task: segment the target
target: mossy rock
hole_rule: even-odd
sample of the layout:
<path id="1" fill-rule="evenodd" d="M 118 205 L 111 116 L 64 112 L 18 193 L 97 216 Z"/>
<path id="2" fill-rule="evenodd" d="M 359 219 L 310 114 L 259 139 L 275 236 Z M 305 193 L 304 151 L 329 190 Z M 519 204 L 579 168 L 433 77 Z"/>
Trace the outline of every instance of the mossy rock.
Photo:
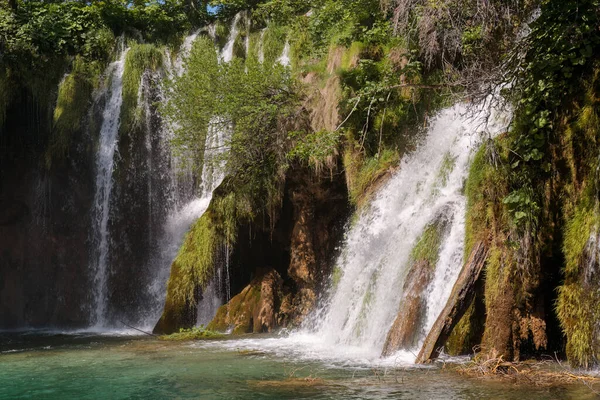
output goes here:
<path id="1" fill-rule="evenodd" d="M 278 321 L 279 306 L 281 302 L 283 281 L 276 271 L 272 270 L 256 278 L 237 295 L 232 298 L 228 303 L 220 307 L 215 317 L 207 326 L 207 330 L 224 332 L 231 330 L 233 335 L 249 333 L 271 332 L 277 327 Z"/>
<path id="2" fill-rule="evenodd" d="M 196 307 L 197 301 L 196 297 L 197 289 L 205 287 L 213 274 L 217 247 L 221 240 L 215 229 L 212 212 L 209 208 L 203 215 L 190 229 L 178 254 L 171 267 L 170 277 L 168 283 L 166 302 L 162 315 L 154 330 L 155 333 L 166 334 L 177 332 L 182 328 L 192 328 L 196 321 Z"/>

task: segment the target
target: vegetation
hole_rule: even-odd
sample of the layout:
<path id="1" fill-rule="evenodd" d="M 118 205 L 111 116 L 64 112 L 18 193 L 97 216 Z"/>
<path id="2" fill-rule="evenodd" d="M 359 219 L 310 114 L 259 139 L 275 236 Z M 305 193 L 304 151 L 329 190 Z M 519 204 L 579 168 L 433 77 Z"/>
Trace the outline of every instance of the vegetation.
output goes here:
<path id="1" fill-rule="evenodd" d="M 442 243 L 445 221 L 440 220 L 426 226 L 423 232 L 417 241 L 411 252 L 411 260 L 416 263 L 422 261 L 426 261 L 431 268 L 435 268 L 439 257 L 440 247 Z"/>
<path id="2" fill-rule="evenodd" d="M 139 104 L 142 76 L 160 72 L 167 52 L 177 47 L 185 33 L 213 21 L 215 38 L 200 34 L 187 60 L 185 72 L 166 84 L 169 101 L 157 106 L 176 129 L 173 145 L 181 158 L 187 158 L 199 177 L 204 161 L 226 164 L 227 175 L 206 214 L 192 227 L 172 267 L 168 304 L 178 311 L 195 302 L 198 292 L 211 278 L 218 249 L 223 244 L 235 245 L 241 225 L 274 229 L 284 208 L 285 187 L 294 168 L 309 166 L 316 179 L 335 179 L 344 172 L 351 204 L 359 208 L 406 154 L 414 149 L 430 115 L 458 98 L 480 99 L 488 95 L 496 103 L 499 95 L 512 104 L 514 119 L 509 131 L 485 143 L 475 156 L 464 191 L 467 198 L 465 260 L 479 241 L 489 248 L 484 287 L 485 317 L 484 351 L 500 351 L 505 358 L 517 358 L 521 349 L 540 351 L 545 345 L 531 326 L 534 317 L 550 325 L 557 317 L 565 336 L 567 356 L 574 366 L 592 367 L 600 356 L 599 308 L 596 243 L 599 232 L 598 186 L 600 47 L 600 0 L 557 1 L 449 0 L 246 0 L 208 1 L 180 0 L 30 1 L 20 0 L 0 4 L 0 134 L 4 131 L 10 107 L 20 101 L 36 111 L 36 118 L 48 118 L 50 129 L 41 140 L 45 164 L 49 168 L 68 158 L 73 138 L 82 130 L 92 98 L 107 64 L 114 59 L 119 42 L 130 46 L 125 62 L 120 147 L 133 148 L 143 114 Z M 414 261 L 437 262 L 443 223 L 428 225 L 410 255 Z M 475 303 L 456 329 L 453 347 L 463 348 L 483 314 L 475 311 Z M 233 14 L 243 11 L 232 62 L 221 62 L 218 53 L 228 39 Z M 207 136 L 217 134 L 225 138 L 224 150 L 213 160 L 206 160 Z M 438 185 L 445 185 L 456 162 L 447 154 L 437 176 Z M 278 62 L 286 43 L 290 45 L 292 63 L 288 68 Z M 179 332 L 181 337 L 205 337 L 210 331 Z M 215 16 L 208 16 L 206 3 L 219 7 Z M 340 270 L 333 270 L 334 286 L 340 278 Z M 250 40 L 250 54 L 245 51 L 245 38 Z M 224 322 L 226 310 L 218 316 Z"/>
<path id="3" fill-rule="evenodd" d="M 163 108 L 166 115 L 180 124 L 174 144 L 197 160 L 197 165 L 201 165 L 205 149 L 206 136 L 216 131 L 227 137 L 226 146 L 230 149 L 226 154 L 227 174 L 233 178 L 224 183 L 226 191 L 233 194 L 221 201 L 226 202 L 220 208 L 226 215 L 250 217 L 264 212 L 274 217 L 275 210 L 279 209 L 282 187 L 288 165 L 288 152 L 291 146 L 291 137 L 308 129 L 308 122 L 301 110 L 298 83 L 292 78 L 288 69 L 278 64 L 260 63 L 252 58 L 245 61 L 236 57 L 231 63 L 219 63 L 212 41 L 207 38 L 198 38 L 187 61 L 187 72 L 171 83 L 172 100 Z"/>
<path id="4" fill-rule="evenodd" d="M 87 62 L 78 56 L 74 59 L 72 71 L 64 77 L 59 86 L 56 104 L 54 109 L 52 134 L 46 157 L 46 165 L 49 169 L 54 161 L 64 160 L 69 150 L 72 136 L 81 130 L 90 104 L 93 90 L 97 88 L 101 71 L 101 64 L 97 62 Z"/>
<path id="5" fill-rule="evenodd" d="M 142 119 L 142 113 L 141 104 L 138 104 L 140 97 L 140 86 L 143 74 L 147 71 L 158 71 L 163 65 L 163 59 L 164 53 L 161 48 L 151 44 L 138 44 L 136 43 L 131 45 L 126 55 L 123 76 L 123 86 L 122 91 L 123 101 L 121 111 L 121 117 L 120 130 L 121 134 L 131 134 L 135 127 Z"/>
<path id="6" fill-rule="evenodd" d="M 179 332 L 168 335 L 164 335 L 160 337 L 161 340 L 170 341 L 189 341 L 193 340 L 214 339 L 222 338 L 225 336 L 218 332 L 208 330 L 202 326 L 186 329 L 180 329 Z"/>
<path id="7" fill-rule="evenodd" d="M 216 253 L 221 239 L 216 231 L 216 225 L 212 218 L 212 213 L 207 211 L 191 228 L 173 264 L 172 269 L 176 269 L 177 273 L 172 272 L 169 283 L 168 294 L 169 299 L 175 303 L 183 305 L 195 301 L 196 292 L 198 287 L 204 288 L 212 276 Z"/>

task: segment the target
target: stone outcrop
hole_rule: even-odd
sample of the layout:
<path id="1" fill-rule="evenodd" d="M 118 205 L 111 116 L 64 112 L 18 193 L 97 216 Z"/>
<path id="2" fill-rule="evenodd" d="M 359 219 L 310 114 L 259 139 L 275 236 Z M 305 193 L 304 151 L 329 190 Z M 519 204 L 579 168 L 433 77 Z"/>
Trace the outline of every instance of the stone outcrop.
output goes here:
<path id="1" fill-rule="evenodd" d="M 217 314 L 207 327 L 209 330 L 224 331 L 230 330 L 235 334 L 271 332 L 278 326 L 279 308 L 283 295 L 283 281 L 280 275 L 273 269 L 256 278 L 228 303 L 219 308 Z"/>
<path id="2" fill-rule="evenodd" d="M 400 307 L 395 320 L 389 332 L 382 352 L 382 356 L 389 356 L 401 349 L 407 349 L 416 346 L 421 332 L 426 314 L 426 296 L 425 289 L 432 279 L 434 270 L 427 260 L 423 260 L 414 264 L 407 275 L 403 289 L 403 294 L 400 303 Z"/>
<path id="3" fill-rule="evenodd" d="M 295 171 L 288 179 L 289 184 L 287 190 L 293 211 L 292 218 L 292 227 L 290 237 L 290 260 L 287 269 L 287 275 L 294 283 L 289 287 L 293 295 L 290 308 L 292 324 L 297 325 L 314 307 L 318 296 L 321 292 L 331 272 L 331 266 L 336 254 L 336 246 L 343 236 L 343 222 L 347 216 L 349 209 L 345 181 L 342 176 L 337 175 L 332 178 L 315 176 L 310 170 L 304 168 Z"/>

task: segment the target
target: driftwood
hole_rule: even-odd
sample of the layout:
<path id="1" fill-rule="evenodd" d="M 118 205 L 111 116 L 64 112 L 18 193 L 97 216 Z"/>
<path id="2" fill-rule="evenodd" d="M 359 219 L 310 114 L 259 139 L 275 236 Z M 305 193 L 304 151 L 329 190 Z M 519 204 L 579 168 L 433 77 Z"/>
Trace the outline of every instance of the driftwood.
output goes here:
<path id="1" fill-rule="evenodd" d="M 488 248 L 483 242 L 477 243 L 472 251 L 468 260 L 462 269 L 456 282 L 452 290 L 450 297 L 443 310 L 434 324 L 426 339 L 415 362 L 421 364 L 429 362 L 437 357 L 441 349 L 448 339 L 454 327 L 462 317 L 471 303 L 475 295 L 477 286 L 488 254 Z"/>

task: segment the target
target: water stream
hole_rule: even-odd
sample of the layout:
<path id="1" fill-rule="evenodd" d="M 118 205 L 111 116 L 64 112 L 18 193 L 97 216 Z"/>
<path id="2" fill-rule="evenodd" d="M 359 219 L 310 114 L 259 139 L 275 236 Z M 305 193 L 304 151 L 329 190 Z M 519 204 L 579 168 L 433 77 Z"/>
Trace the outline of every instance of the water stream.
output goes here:
<path id="1" fill-rule="evenodd" d="M 109 94 L 103 114 L 103 119 L 100 134 L 100 139 L 96 161 L 97 174 L 96 179 L 96 190 L 94 199 L 93 222 L 93 241 L 97 250 L 97 254 L 93 255 L 93 264 L 92 271 L 95 271 L 94 288 L 95 306 L 94 321 L 97 326 L 103 326 L 105 322 L 107 302 L 107 285 L 108 273 L 107 262 L 109 247 L 108 225 L 110 200 L 113 183 L 112 176 L 114 164 L 114 159 L 118 138 L 118 133 L 120 125 L 120 111 L 122 103 L 122 81 L 127 50 L 121 53 L 118 60 L 111 64 L 108 70 L 111 81 Z"/>
<path id="2" fill-rule="evenodd" d="M 321 348 L 332 348 L 346 356 L 375 359 L 379 358 L 388 332 L 396 316 L 401 298 L 403 285 L 411 263 L 411 252 L 426 228 L 442 218 L 446 221 L 433 279 L 426 289 L 426 321 L 420 334 L 420 344 L 445 305 L 462 265 L 464 250 L 464 232 L 466 200 L 463 190 L 471 159 L 480 142 L 482 129 L 492 136 L 504 130 L 508 121 L 507 115 L 493 114 L 490 124 L 484 125 L 484 115 L 468 116 L 467 105 L 459 104 L 442 111 L 432 120 L 425 136 L 414 152 L 404 157 L 398 170 L 378 192 L 366 210 L 362 212 L 347 233 L 342 253 L 337 262 L 337 273 L 340 277 L 327 302 L 312 318 L 311 327 L 300 334 L 300 339 L 315 343 Z M 418 345 L 395 356 L 411 362 L 419 349 Z"/>

